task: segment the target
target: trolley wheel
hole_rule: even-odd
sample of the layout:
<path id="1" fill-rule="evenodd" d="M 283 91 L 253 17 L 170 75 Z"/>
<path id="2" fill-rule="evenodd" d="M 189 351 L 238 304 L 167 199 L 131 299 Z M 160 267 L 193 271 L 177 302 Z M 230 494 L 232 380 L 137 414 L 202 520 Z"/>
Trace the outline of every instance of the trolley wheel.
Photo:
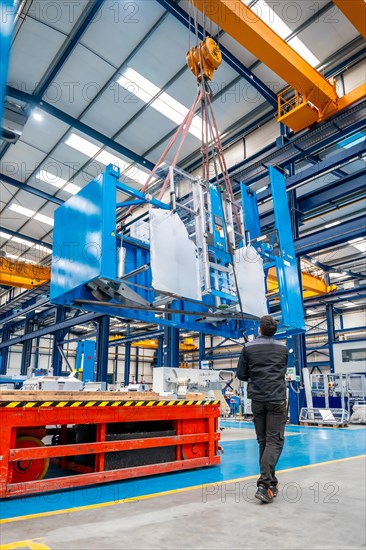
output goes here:
<path id="1" fill-rule="evenodd" d="M 47 472 L 49 466 L 50 460 L 49 458 L 33 459 L 20 460 L 14 463 L 13 478 L 12 483 L 18 483 L 30 481 L 40 480 L 44 478 Z M 40 447 L 44 445 L 41 440 L 35 437 L 26 435 L 16 438 L 16 448 Z"/>

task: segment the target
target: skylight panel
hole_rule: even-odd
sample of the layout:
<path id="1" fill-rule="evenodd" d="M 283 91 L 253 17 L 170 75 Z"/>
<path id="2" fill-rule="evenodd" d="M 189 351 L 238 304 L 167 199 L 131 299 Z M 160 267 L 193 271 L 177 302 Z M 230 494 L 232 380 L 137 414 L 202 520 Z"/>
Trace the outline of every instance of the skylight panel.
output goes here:
<path id="1" fill-rule="evenodd" d="M 13 240 L 11 241 L 17 243 L 31 247 L 35 246 L 33 242 L 26 239 L 21 238 L 13 236 L 11 240 Z"/>
<path id="2" fill-rule="evenodd" d="M 358 250 L 362 252 L 366 252 L 366 240 L 364 239 L 355 239 L 348 241 L 348 245 L 349 244 L 354 247 Z"/>
<path id="3" fill-rule="evenodd" d="M 64 143 L 69 146 L 91 158 L 100 150 L 100 146 L 98 146 L 85 139 L 74 133 L 71 133 L 65 141 Z"/>
<path id="4" fill-rule="evenodd" d="M 73 183 L 68 183 L 63 190 L 64 191 L 74 195 L 75 194 L 77 194 L 81 189 L 82 188 Z"/>
<path id="5" fill-rule="evenodd" d="M 67 182 L 68 181 L 46 170 L 42 169 L 36 174 L 36 178 L 41 180 L 48 184 L 58 188 L 62 188 Z"/>
<path id="6" fill-rule="evenodd" d="M 9 209 L 15 212 L 30 218 L 31 217 L 35 214 L 35 211 L 28 209 L 22 206 L 15 203 L 12 203 L 9 207 Z"/>
<path id="7" fill-rule="evenodd" d="M 107 151 L 101 151 L 97 156 L 95 160 L 107 166 L 110 164 L 116 165 L 122 170 L 126 169 L 128 165 L 128 163 L 116 156 Z"/>
<path id="8" fill-rule="evenodd" d="M 0 237 L 6 239 L 10 239 L 11 237 L 11 235 L 5 232 L 0 231 Z"/>
<path id="9" fill-rule="evenodd" d="M 38 213 L 36 215 L 35 213 L 34 219 L 35 219 L 40 222 L 53 226 L 54 224 L 54 220 L 51 218 L 45 215 Z"/>

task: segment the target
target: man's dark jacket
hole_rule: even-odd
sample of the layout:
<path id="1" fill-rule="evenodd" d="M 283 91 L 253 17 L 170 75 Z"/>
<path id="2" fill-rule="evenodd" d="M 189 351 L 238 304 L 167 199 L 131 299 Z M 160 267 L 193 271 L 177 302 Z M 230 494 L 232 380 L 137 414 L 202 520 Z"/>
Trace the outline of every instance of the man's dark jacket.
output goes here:
<path id="1" fill-rule="evenodd" d="M 239 360 L 236 373 L 238 379 L 249 383 L 247 392 L 248 398 L 257 401 L 284 401 L 286 398 L 286 391 L 285 376 L 287 368 L 288 354 L 288 349 L 285 345 L 271 337 L 260 336 L 244 345 Z"/>

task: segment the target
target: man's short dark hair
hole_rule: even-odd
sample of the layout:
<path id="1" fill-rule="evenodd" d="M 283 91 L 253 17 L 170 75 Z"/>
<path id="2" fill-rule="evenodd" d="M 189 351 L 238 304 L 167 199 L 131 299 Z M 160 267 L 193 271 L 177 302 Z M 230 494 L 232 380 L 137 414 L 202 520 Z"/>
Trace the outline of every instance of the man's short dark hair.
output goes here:
<path id="1" fill-rule="evenodd" d="M 277 322 L 274 318 L 269 315 L 265 315 L 260 318 L 260 327 L 261 333 L 263 336 L 272 337 L 277 332 L 277 328 L 278 326 Z"/>

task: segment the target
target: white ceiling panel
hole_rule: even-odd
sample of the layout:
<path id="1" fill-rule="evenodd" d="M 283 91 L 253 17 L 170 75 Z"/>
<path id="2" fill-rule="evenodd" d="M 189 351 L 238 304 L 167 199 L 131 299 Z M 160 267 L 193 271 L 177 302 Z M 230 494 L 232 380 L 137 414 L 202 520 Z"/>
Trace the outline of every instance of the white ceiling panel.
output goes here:
<path id="1" fill-rule="evenodd" d="M 98 15 L 86 31 L 82 38 L 81 43 L 105 59 L 111 62 L 115 67 L 119 67 L 127 57 L 136 47 L 150 29 L 163 14 L 165 10 L 156 2 L 151 0 L 136 0 L 132 2 L 129 0 L 107 0 L 100 11 L 101 15 Z"/>
<path id="2" fill-rule="evenodd" d="M 84 109 L 88 106 L 103 86 L 114 73 L 114 68 L 109 64 L 83 46 L 79 44 L 71 55 L 55 78 L 49 89 L 45 92 L 44 99 L 51 103 L 59 109 L 73 116 L 79 116 Z"/>
<path id="3" fill-rule="evenodd" d="M 9 67 L 8 82 L 15 87 L 17 87 L 29 93 L 33 91 L 57 53 L 65 38 L 63 35 L 30 18 L 26 18 L 17 36 L 12 48 Z"/>
<path id="4" fill-rule="evenodd" d="M 129 64 L 132 68 L 154 84 L 159 87 L 164 86 L 186 63 L 186 53 L 189 47 L 188 34 L 188 30 L 171 15 L 159 26 L 159 31 L 153 34 L 145 45 L 134 56 Z M 164 41 L 161 37 L 164 36 Z"/>
<path id="5" fill-rule="evenodd" d="M 5 228 L 6 228 L 10 229 L 14 231 L 18 231 L 21 226 L 27 221 L 27 218 L 23 217 L 24 216 L 20 217 L 20 215 L 15 212 L 13 212 L 7 208 L 1 213 L 1 225 Z"/>
<path id="6" fill-rule="evenodd" d="M 328 0 L 318 0 L 315 2 L 308 0 L 300 2 L 296 2 L 287 0 L 266 0 L 267 5 L 281 18 L 292 31 L 296 29 L 315 14 L 329 2 Z M 333 7 L 320 17 L 324 20 L 332 18 L 337 10 L 336 6 Z M 257 11 L 259 7 L 254 5 L 252 9 L 260 16 L 261 14 Z"/>
<path id="7" fill-rule="evenodd" d="M 43 0 L 34 2 L 31 4 L 26 16 L 32 18 L 48 26 L 65 34 L 69 34 L 69 33 L 86 7 L 86 2 L 72 1 L 68 1 L 48 2 Z"/>
<path id="8" fill-rule="evenodd" d="M 31 235 L 35 238 L 49 242 L 51 238 L 47 237 L 45 240 L 44 237 L 47 233 L 53 229 L 51 226 L 44 224 L 40 224 L 40 222 L 33 219 L 29 219 L 26 224 L 22 230 L 21 233 L 25 235 Z"/>
<path id="9" fill-rule="evenodd" d="M 358 36 L 357 31 L 345 16 L 338 10 L 335 14 L 334 9 L 317 21 L 297 36 L 312 52 L 318 59 L 322 62 L 332 54 L 338 51 L 349 42 Z"/>
<path id="10" fill-rule="evenodd" d="M 131 125 L 115 140 L 139 154 L 143 154 L 148 149 L 155 143 L 157 142 L 169 132 L 177 127 L 177 125 L 169 119 L 151 107 L 150 107 Z M 198 145 L 200 143 L 196 140 Z"/>
<path id="11" fill-rule="evenodd" d="M 31 114 L 24 128 L 22 136 L 22 140 L 33 145 L 38 148 L 44 151 L 49 151 L 58 141 L 69 128 L 66 124 L 45 112 L 38 109 L 34 109 Z M 34 115 L 42 117 L 42 120 L 35 120 Z"/>
<path id="12" fill-rule="evenodd" d="M 4 183 L 0 180 L 0 197 L 1 209 L 10 201 L 17 190 L 17 188 L 8 184 Z M 1 218 L 0 220 L 0 224 L 2 222 Z"/>
<path id="13" fill-rule="evenodd" d="M 36 211 L 45 203 L 44 199 L 33 194 L 20 189 L 17 195 L 13 202 L 26 208 Z M 16 212 L 12 213 L 18 216 L 19 220 L 25 222 L 28 218 Z"/>
<path id="14" fill-rule="evenodd" d="M 220 43 L 232 53 L 234 57 L 235 57 L 248 68 L 258 59 L 254 55 L 241 45 L 228 34 L 224 34 L 220 39 Z"/>
<path id="15" fill-rule="evenodd" d="M 84 164 L 90 160 L 90 157 L 87 155 L 66 144 L 64 139 L 52 153 L 52 161 L 63 164 L 68 165 L 72 167 L 73 171 L 80 169 Z M 76 133 L 91 143 L 98 145 L 102 148 L 102 145 L 90 138 L 80 133 Z"/>
<path id="16" fill-rule="evenodd" d="M 90 108 L 87 113 L 83 116 L 82 121 L 110 137 L 117 133 L 124 124 L 146 104 L 133 94 L 118 84 L 115 80 L 105 91 L 101 97 Z"/>
<path id="17" fill-rule="evenodd" d="M 2 163 L 2 172 L 7 175 L 19 181 L 23 181 L 36 169 L 40 162 L 42 162 L 45 156 L 45 153 L 25 143 L 20 138 L 16 144 L 10 146 L 3 158 Z"/>
<path id="18" fill-rule="evenodd" d="M 273 91 L 277 93 L 287 86 L 287 83 L 282 79 L 274 72 L 265 65 L 261 63 L 252 72 L 265 84 Z"/>

